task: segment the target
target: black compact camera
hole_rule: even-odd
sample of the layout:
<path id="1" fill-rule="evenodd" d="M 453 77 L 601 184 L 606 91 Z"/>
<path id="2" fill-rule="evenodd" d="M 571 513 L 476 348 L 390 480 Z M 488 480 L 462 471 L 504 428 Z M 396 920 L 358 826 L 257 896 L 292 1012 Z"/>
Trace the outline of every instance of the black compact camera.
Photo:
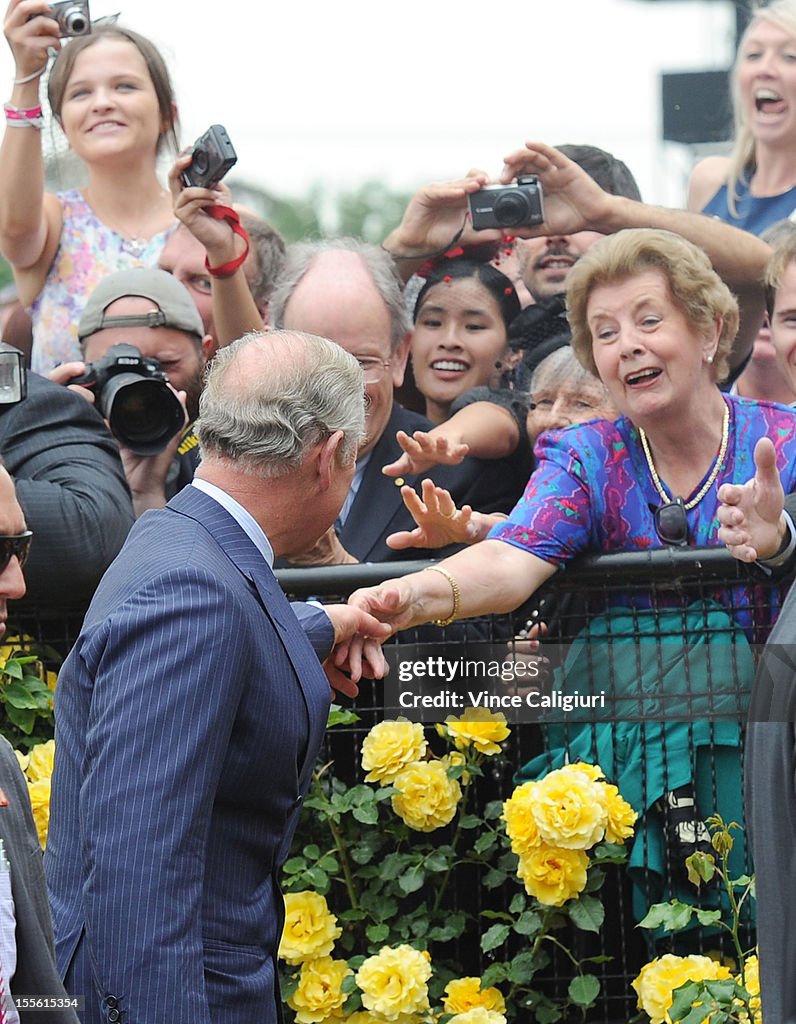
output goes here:
<path id="1" fill-rule="evenodd" d="M 193 186 L 211 188 L 215 186 L 237 162 L 237 156 L 225 128 L 220 125 L 213 125 L 193 144 L 191 164 L 182 172 L 183 184 L 187 187 Z"/>
<path id="2" fill-rule="evenodd" d="M 96 407 L 109 423 L 111 431 L 120 443 L 135 454 L 147 456 L 157 454 L 165 448 L 171 438 L 181 430 L 185 422 L 185 413 L 179 398 L 169 386 L 157 360 L 143 357 L 137 347 L 127 344 L 118 344 L 111 347 L 101 359 L 87 365 L 85 373 L 72 378 L 68 383 L 81 385 L 94 389 Z"/>
<path id="3" fill-rule="evenodd" d="M 55 19 L 59 27 L 59 33 L 61 37 L 76 37 L 91 34 L 91 24 L 88 0 L 61 0 L 50 5 L 50 16 Z"/>
<path id="4" fill-rule="evenodd" d="M 533 175 L 519 176 L 516 182 L 508 185 L 489 185 L 468 196 L 468 202 L 473 228 L 477 230 L 496 228 L 528 226 L 541 224 L 544 220 L 542 188 L 537 176 Z"/>

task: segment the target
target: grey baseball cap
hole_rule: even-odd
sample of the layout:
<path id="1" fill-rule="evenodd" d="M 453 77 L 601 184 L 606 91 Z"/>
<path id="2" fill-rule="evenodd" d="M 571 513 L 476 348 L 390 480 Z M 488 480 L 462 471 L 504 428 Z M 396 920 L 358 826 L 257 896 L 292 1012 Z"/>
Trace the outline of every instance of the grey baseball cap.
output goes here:
<path id="1" fill-rule="evenodd" d="M 78 335 L 81 340 L 103 329 L 113 327 L 168 327 L 190 333 L 202 339 L 205 333 L 199 313 L 187 289 L 172 275 L 160 269 L 137 268 L 111 273 L 98 284 L 89 298 L 79 322 Z M 131 315 L 106 315 L 105 311 L 110 304 L 121 298 L 130 296 L 141 297 L 152 301 L 155 308 L 146 313 Z"/>

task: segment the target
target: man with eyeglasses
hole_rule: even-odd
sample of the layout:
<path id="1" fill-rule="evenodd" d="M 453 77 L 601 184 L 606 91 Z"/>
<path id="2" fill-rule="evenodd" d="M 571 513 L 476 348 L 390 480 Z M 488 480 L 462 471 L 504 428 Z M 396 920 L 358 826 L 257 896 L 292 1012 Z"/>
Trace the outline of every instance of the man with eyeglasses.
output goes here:
<path id="1" fill-rule="evenodd" d="M 271 314 L 276 327 L 307 330 L 332 339 L 356 357 L 363 369 L 368 400 L 366 441 L 359 450 L 355 476 L 334 529 L 318 545 L 292 564 L 335 564 L 343 562 L 382 561 L 411 558 L 411 551 L 388 548 L 385 538 L 392 533 L 413 528 L 414 523 L 402 500 L 401 487 L 404 483 L 417 487 L 427 474 L 451 493 L 457 505 L 469 504 L 488 513 L 512 506 L 517 497 L 517 480 L 505 471 L 504 461 L 467 458 L 458 466 L 436 466 L 429 473 L 387 478 L 381 470 L 404 454 L 395 437 L 398 430 L 409 434 L 432 429 L 427 417 L 400 406 L 393 394 L 403 383 L 411 339 L 410 326 L 399 277 L 391 256 L 380 248 L 351 238 L 292 245 L 272 296 Z"/>
<path id="2" fill-rule="evenodd" d="M 451 493 L 457 505 L 469 504 L 487 513 L 511 507 L 519 496 L 516 478 L 506 473 L 504 461 L 467 458 L 457 466 L 436 466 L 430 473 L 387 478 L 381 469 L 404 455 L 395 434 L 431 430 L 428 418 L 401 406 L 393 396 L 403 383 L 410 347 L 410 325 L 399 276 L 391 255 L 383 249 L 352 238 L 339 238 L 291 245 L 270 300 L 270 321 L 275 328 L 307 331 L 332 340 L 358 359 L 364 374 L 367 399 L 366 440 L 359 449 L 354 479 L 335 526 L 307 551 L 291 556 L 292 565 L 314 565 L 411 559 L 411 551 L 388 548 L 385 538 L 393 533 L 414 528 L 414 521 L 402 501 L 401 486 L 405 483 L 418 488 L 427 475 Z M 220 345 L 258 327 L 259 318 L 241 269 L 213 279 L 213 310 Z M 207 216 L 195 200 L 196 189 L 190 189 L 190 200 L 178 193 L 174 213 L 203 244 L 211 266 L 223 266 L 239 255 L 237 237 L 225 222 Z"/>

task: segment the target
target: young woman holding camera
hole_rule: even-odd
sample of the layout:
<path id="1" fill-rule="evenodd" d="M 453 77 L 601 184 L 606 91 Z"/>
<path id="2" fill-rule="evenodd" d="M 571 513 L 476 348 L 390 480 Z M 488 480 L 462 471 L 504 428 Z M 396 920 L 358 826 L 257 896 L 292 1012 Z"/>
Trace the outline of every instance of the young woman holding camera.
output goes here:
<path id="1" fill-rule="evenodd" d="M 29 309 L 33 323 L 32 369 L 44 375 L 58 363 L 81 358 L 76 329 L 85 302 L 96 284 L 109 272 L 139 266 L 154 266 L 174 221 L 170 196 L 157 178 L 156 161 L 160 148 L 170 142 L 176 150 L 176 107 L 168 69 L 160 53 L 148 39 L 118 25 L 96 25 L 91 32 L 61 43 L 59 25 L 45 0 L 10 0 L 3 29 L 15 60 L 16 72 L 10 100 L 5 106 L 7 126 L 0 150 L 0 250 L 13 267 L 20 301 Z M 54 194 L 44 192 L 45 171 L 40 136 L 43 120 L 39 94 L 40 80 L 47 68 L 50 49 L 59 52 L 49 73 L 48 92 L 49 105 L 71 148 L 85 164 L 88 186 Z"/>

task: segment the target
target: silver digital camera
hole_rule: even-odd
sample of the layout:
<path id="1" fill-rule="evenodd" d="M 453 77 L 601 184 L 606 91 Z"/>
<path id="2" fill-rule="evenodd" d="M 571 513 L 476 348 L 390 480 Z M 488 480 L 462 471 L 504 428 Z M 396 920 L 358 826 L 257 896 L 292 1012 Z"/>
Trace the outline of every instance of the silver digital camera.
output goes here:
<path id="1" fill-rule="evenodd" d="M 91 24 L 88 0 L 61 0 L 50 5 L 50 15 L 58 24 L 60 37 L 76 37 L 91 34 Z"/>

